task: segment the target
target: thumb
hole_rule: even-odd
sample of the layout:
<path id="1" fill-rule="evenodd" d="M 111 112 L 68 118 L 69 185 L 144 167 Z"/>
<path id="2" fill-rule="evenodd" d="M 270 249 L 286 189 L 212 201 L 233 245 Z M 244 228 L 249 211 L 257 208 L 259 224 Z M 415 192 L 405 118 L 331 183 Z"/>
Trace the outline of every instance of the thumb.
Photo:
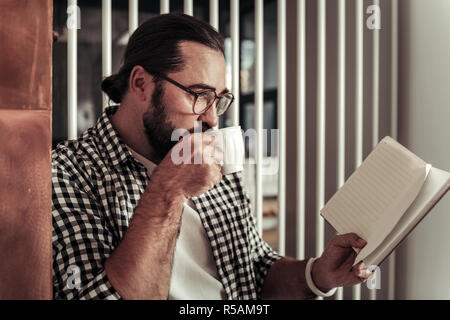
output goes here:
<path id="1" fill-rule="evenodd" d="M 335 245 L 341 247 L 347 248 L 352 247 L 359 248 L 363 248 L 367 243 L 364 239 L 360 238 L 356 233 L 348 233 L 346 234 L 340 235 L 335 237 Z"/>

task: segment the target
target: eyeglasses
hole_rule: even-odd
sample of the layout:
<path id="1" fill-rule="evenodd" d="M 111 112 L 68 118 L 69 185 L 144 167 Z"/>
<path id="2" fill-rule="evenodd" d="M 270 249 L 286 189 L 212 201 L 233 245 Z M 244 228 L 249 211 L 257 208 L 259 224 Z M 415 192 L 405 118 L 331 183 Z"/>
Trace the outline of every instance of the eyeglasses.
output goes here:
<path id="1" fill-rule="evenodd" d="M 233 94 L 229 92 L 219 96 L 213 89 L 201 89 L 204 90 L 200 92 L 196 92 L 182 85 L 176 81 L 168 77 L 161 74 L 155 74 L 157 77 L 167 81 L 194 96 L 193 109 L 194 114 L 200 115 L 208 111 L 208 110 L 214 103 L 217 98 L 218 102 L 216 108 L 217 116 L 223 115 L 229 108 L 233 102 L 234 98 Z"/>

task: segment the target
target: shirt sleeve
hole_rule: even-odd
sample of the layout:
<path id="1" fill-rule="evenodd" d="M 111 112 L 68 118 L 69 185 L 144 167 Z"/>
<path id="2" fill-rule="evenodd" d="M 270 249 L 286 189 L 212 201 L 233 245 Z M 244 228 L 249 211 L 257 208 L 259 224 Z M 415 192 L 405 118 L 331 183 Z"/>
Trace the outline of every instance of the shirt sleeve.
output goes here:
<path id="1" fill-rule="evenodd" d="M 261 295 L 265 279 L 271 266 L 279 259 L 283 257 L 275 251 L 262 239 L 257 230 L 255 223 L 253 221 L 251 230 L 252 236 L 251 234 L 252 245 L 251 243 L 253 263 L 255 272 L 257 295 L 258 299 L 261 299 Z M 254 221 L 253 217 L 250 218 Z"/>
<path id="2" fill-rule="evenodd" d="M 55 299 L 122 299 L 108 280 L 104 267 L 104 263 L 114 249 L 115 240 L 112 232 L 106 221 L 100 205 L 91 194 L 83 190 L 80 181 L 80 177 L 70 165 L 68 158 L 62 155 L 57 155 L 54 151 L 52 170 L 52 211 L 53 233 L 52 237 L 53 249 L 53 287 Z"/>
<path id="3" fill-rule="evenodd" d="M 257 229 L 249 196 L 248 195 L 243 183 L 241 182 L 242 187 L 242 191 L 248 207 L 250 212 L 249 217 L 250 222 L 249 225 L 249 235 L 252 261 L 255 274 L 257 299 L 261 299 L 262 288 L 263 288 L 265 278 L 267 275 L 270 268 L 278 259 L 283 257 L 270 247 L 270 246 L 261 236 L 258 232 Z M 242 176 L 239 177 L 242 182 Z"/>

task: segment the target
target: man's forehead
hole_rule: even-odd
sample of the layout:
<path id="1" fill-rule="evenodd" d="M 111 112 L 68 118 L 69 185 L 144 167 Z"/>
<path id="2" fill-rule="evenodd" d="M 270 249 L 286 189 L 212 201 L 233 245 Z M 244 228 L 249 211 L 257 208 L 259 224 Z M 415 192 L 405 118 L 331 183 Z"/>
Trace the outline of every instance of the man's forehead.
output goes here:
<path id="1" fill-rule="evenodd" d="M 225 80 L 226 74 L 225 63 L 225 59 L 221 51 L 210 48 L 207 46 L 199 43 L 188 41 L 179 43 L 181 55 L 182 53 L 183 65 L 183 70 L 173 74 L 181 78 L 179 80 L 189 81 L 185 85 L 206 84 L 219 90 L 225 89 Z"/>
<path id="2" fill-rule="evenodd" d="M 224 63 L 224 57 L 221 51 L 216 50 L 209 47 L 200 43 L 189 41 L 184 41 L 179 43 L 180 52 L 183 58 L 184 62 L 192 64 L 205 62 L 207 60 L 217 60 L 217 63 L 220 63 L 222 59 Z"/>

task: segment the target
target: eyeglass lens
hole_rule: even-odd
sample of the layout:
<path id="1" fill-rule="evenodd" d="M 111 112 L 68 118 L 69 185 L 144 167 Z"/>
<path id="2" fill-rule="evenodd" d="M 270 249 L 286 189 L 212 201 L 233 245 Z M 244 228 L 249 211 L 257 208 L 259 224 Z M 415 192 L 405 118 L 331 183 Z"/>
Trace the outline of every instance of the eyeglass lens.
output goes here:
<path id="1" fill-rule="evenodd" d="M 206 93 L 199 95 L 195 103 L 194 107 L 194 111 L 196 114 L 200 114 L 206 111 L 207 107 L 208 108 L 213 102 L 214 104 L 215 96 L 214 92 L 208 92 L 210 93 Z M 225 94 L 219 98 L 216 108 L 217 112 L 218 117 L 219 116 L 226 112 L 232 101 L 233 100 L 230 94 Z"/>

